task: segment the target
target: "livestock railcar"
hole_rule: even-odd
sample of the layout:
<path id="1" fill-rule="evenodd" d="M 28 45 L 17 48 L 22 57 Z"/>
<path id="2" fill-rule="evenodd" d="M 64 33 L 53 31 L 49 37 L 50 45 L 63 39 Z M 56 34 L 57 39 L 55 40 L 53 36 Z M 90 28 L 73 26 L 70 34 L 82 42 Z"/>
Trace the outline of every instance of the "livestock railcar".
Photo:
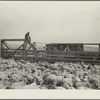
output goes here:
<path id="1" fill-rule="evenodd" d="M 46 48 L 47 46 L 46 50 L 52 50 L 65 51 L 83 51 L 84 48 L 82 47 L 84 47 L 82 43 L 53 43 L 49 44 L 46 44 Z"/>
<path id="2" fill-rule="evenodd" d="M 50 43 L 52 44 L 47 44 L 46 46 L 46 50 L 49 51 L 56 51 L 51 53 L 50 52 L 47 54 L 51 54 L 50 57 L 50 58 L 54 60 L 55 58 L 55 60 L 71 62 L 78 62 L 76 61 L 80 62 L 82 61 L 90 63 L 92 62 L 93 63 L 99 63 L 100 57 L 100 44 L 98 43 Z"/>

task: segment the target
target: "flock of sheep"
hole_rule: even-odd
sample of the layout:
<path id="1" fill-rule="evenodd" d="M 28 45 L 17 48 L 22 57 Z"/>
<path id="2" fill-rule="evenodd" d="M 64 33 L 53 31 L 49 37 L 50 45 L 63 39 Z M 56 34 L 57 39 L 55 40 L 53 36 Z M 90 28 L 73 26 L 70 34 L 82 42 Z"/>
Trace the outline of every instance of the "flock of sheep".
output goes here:
<path id="1" fill-rule="evenodd" d="M 91 64 L 79 63 L 70 63 L 58 62 L 51 64 L 53 63 L 43 62 L 31 63 L 27 61 L 22 60 L 18 61 L 16 61 L 12 59 L 4 59 L 0 58 L 0 89 L 83 89 L 87 90 L 88 89 L 94 89 L 99 90 L 100 88 L 100 66 L 98 65 L 96 65 L 92 66 Z"/>

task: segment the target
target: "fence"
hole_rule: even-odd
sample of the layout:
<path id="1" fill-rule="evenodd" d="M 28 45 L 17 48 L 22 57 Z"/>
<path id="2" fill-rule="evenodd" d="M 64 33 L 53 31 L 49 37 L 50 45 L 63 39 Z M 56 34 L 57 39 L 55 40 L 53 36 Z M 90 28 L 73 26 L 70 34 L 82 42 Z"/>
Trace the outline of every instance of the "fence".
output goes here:
<path id="1" fill-rule="evenodd" d="M 7 58 L 22 59 L 27 60 L 31 62 L 38 61 L 43 61 L 54 62 L 58 61 L 69 62 L 80 62 L 84 61 L 86 63 L 100 64 L 100 51 L 94 52 L 78 51 L 65 51 L 49 50 L 35 50 L 33 46 L 31 45 L 33 44 L 27 43 L 28 42 L 24 39 L 4 39 L 2 40 L 1 41 L 1 57 L 3 58 Z M 19 47 L 15 49 L 16 48 L 10 48 L 9 44 L 7 44 L 7 41 L 21 41 L 23 42 Z M 100 44 L 96 44 L 94 45 L 99 45 Z M 90 45 L 89 43 L 88 45 Z M 91 44 L 93 45 L 95 44 Z"/>

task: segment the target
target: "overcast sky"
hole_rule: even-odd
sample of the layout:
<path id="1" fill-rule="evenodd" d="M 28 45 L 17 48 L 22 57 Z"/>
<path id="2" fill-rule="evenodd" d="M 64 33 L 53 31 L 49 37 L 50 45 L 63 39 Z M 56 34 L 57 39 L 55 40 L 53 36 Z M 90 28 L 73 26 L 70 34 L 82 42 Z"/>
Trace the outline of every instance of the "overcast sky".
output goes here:
<path id="1" fill-rule="evenodd" d="M 73 42 L 71 43 L 76 42 L 100 42 L 100 1 L 86 1 L 88 2 L 82 1 L 8 1 L 2 2 L 4 1 L 0 1 L 0 38 L 14 38 L 12 39 L 19 38 L 24 38 L 25 33 L 29 31 L 32 39 L 32 42 L 36 41 L 37 42 L 42 42 L 46 43 L 53 42 Z"/>

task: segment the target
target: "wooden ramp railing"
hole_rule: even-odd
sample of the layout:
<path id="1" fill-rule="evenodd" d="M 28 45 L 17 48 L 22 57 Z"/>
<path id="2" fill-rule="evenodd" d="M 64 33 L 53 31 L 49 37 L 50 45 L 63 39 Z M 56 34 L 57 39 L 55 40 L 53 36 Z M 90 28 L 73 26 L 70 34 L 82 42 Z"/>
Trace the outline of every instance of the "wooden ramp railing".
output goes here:
<path id="1" fill-rule="evenodd" d="M 46 61 L 53 62 L 57 61 L 70 62 L 82 62 L 83 61 L 87 63 L 91 63 L 100 64 L 100 52 L 85 52 L 83 51 L 81 52 L 77 51 L 79 52 L 75 51 L 72 51 L 74 52 L 70 51 L 69 52 L 67 51 L 62 51 L 64 52 L 56 51 L 52 51 L 48 50 L 50 51 L 38 50 L 36 51 L 28 50 L 30 51 L 26 51 L 27 55 L 27 56 L 26 60 L 37 61 Z M 35 52 L 37 53 L 37 56 L 34 55 Z"/>
<path id="2" fill-rule="evenodd" d="M 27 56 L 26 54 L 26 50 L 30 50 L 31 47 L 33 50 L 35 49 L 32 44 L 28 42 L 24 39 L 2 39 L 1 42 L 1 57 L 4 58 L 13 58 L 17 59 L 15 58 L 24 59 L 25 60 Z M 20 47 L 15 48 L 11 48 L 9 44 L 7 43 L 8 41 L 12 42 L 17 41 L 15 42 L 19 41 L 18 42 L 20 41 L 24 43 L 18 46 Z M 29 45 L 29 48 L 27 48 L 27 45 Z"/>

